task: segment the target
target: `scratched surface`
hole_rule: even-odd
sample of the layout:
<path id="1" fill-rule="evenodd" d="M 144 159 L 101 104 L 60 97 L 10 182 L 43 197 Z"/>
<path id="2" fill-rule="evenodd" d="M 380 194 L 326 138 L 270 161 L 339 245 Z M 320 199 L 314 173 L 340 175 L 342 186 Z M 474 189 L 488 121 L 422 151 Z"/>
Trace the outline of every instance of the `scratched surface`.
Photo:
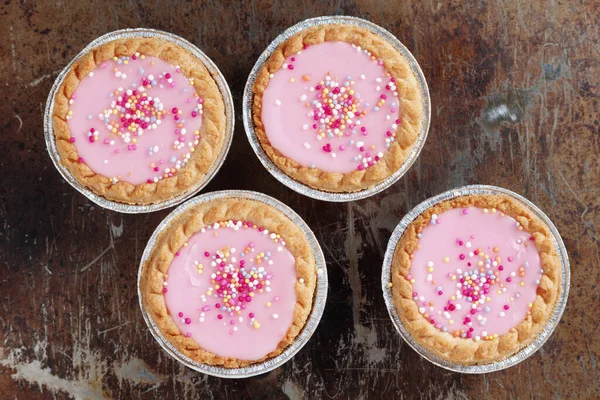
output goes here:
<path id="1" fill-rule="evenodd" d="M 599 367 L 600 337 L 598 333 L 600 241 L 600 130 L 598 114 L 600 90 L 600 7 L 597 1 L 374 1 L 254 1 L 168 2 L 116 1 L 42 2 L 6 0 L 0 7 L 0 171 L 0 398 L 275 398 L 483 398 L 600 398 Z M 204 376 L 179 365 L 161 350 L 146 329 L 138 307 L 135 286 L 138 262 L 147 239 L 169 210 L 145 215 L 121 215 L 95 206 L 63 181 L 47 156 L 42 129 L 42 111 L 51 83 L 65 64 L 96 36 L 125 27 L 151 27 L 173 32 L 198 45 L 217 63 L 231 86 L 238 115 L 234 145 L 222 170 L 206 190 L 239 188 L 261 191 L 282 200 L 302 215 L 320 240 L 328 262 L 330 289 L 325 315 L 313 339 L 291 362 L 271 373 L 251 379 L 232 381 Z M 463 376 L 442 370 L 423 360 L 398 337 L 386 312 L 379 283 L 383 252 L 392 230 L 407 211 L 426 198 L 456 186 L 475 183 L 499 185 L 525 195 L 549 215 L 562 234 L 571 258 L 572 286 L 570 299 L 559 327 L 543 349 L 513 369 L 481 376 Z M 239 116 L 243 84 L 258 55 L 279 32 L 302 19 L 327 14 L 343 14 L 364 17 L 388 29 L 403 41 L 421 64 L 432 93 L 432 128 L 422 154 L 409 173 L 389 190 L 373 198 L 349 204 L 325 204 L 296 194 L 274 180 L 262 167 L 247 143 Z"/>

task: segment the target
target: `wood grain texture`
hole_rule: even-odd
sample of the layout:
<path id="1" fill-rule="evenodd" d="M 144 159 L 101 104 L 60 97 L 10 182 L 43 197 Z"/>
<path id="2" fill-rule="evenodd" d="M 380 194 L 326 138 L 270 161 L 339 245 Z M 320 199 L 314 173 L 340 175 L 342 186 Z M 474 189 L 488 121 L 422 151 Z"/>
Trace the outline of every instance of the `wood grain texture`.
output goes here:
<path id="1" fill-rule="evenodd" d="M 4 1 L 0 8 L 0 167 L 0 398 L 21 399 L 54 398 L 430 398 L 600 398 L 598 311 L 600 307 L 600 123 L 597 115 L 600 83 L 600 6 L 597 1 L 429 1 L 226 1 L 170 2 L 116 1 Z M 306 220 L 320 240 L 329 264 L 330 292 L 323 320 L 309 344 L 288 364 L 261 377 L 232 381 L 203 376 L 181 366 L 164 353 L 151 337 L 140 315 L 135 287 L 138 262 L 147 238 L 169 210 L 145 215 L 122 215 L 98 208 L 73 189 L 59 176 L 46 152 L 42 127 L 43 107 L 52 82 L 64 65 L 96 36 L 125 27 L 152 27 L 179 34 L 202 48 L 221 69 L 230 84 L 238 112 L 236 134 L 228 161 L 206 190 L 238 188 L 262 191 L 290 205 Z M 549 215 L 563 236 L 571 258 L 572 288 L 565 315 L 553 336 L 537 354 L 509 370 L 481 376 L 463 376 L 432 366 L 403 343 L 387 315 L 379 285 L 383 253 L 392 229 L 408 210 L 428 197 L 455 186 L 473 183 L 497 184 L 525 195 Z M 397 184 L 374 198 L 346 204 L 329 204 L 308 199 L 283 187 L 264 170 L 247 143 L 239 115 L 244 82 L 258 55 L 279 32 L 304 18 L 329 14 L 356 15 L 370 20 L 393 32 L 415 55 L 428 79 L 432 101 L 432 124 L 429 138 L 417 162 Z"/>

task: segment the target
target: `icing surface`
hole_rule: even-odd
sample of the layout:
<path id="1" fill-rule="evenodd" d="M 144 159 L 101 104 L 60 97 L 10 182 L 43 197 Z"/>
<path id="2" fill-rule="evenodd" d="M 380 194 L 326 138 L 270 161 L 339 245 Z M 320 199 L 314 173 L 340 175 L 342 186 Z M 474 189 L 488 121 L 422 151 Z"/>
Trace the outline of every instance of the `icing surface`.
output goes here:
<path id="1" fill-rule="evenodd" d="M 163 291 L 168 311 L 183 335 L 193 338 L 202 348 L 222 357 L 231 357 L 242 360 L 257 360 L 275 350 L 294 320 L 296 269 L 294 257 L 285 246 L 285 242 L 275 234 L 248 223 L 231 221 L 206 228 L 197 233 L 179 250 L 169 268 L 165 278 Z"/>
<path id="2" fill-rule="evenodd" d="M 199 140 L 199 131 L 202 121 L 202 102 L 191 83 L 178 68 L 158 58 L 144 56 L 137 53 L 129 57 L 123 57 L 103 63 L 82 79 L 71 98 L 67 120 L 71 135 L 71 141 L 76 146 L 80 162 L 85 162 L 94 172 L 110 178 L 113 182 L 125 181 L 135 185 L 146 182 L 151 183 L 174 175 L 186 164 Z"/>
<path id="3" fill-rule="evenodd" d="M 406 277 L 413 283 L 413 297 L 421 313 L 437 328 L 455 335 L 476 340 L 488 340 L 506 333 L 523 321 L 529 315 L 529 310 L 536 297 L 536 291 L 542 273 L 539 254 L 531 236 L 521 228 L 516 220 L 494 209 L 484 209 L 470 207 L 447 210 L 438 216 L 432 216 L 431 223 L 419 233 L 418 246 L 413 253 L 414 257 L 411 261 L 410 275 Z"/>
<path id="4" fill-rule="evenodd" d="M 261 117 L 269 143 L 286 157 L 294 160 L 303 166 L 317 168 L 323 171 L 345 173 L 366 168 L 376 163 L 394 140 L 400 116 L 395 81 L 386 71 L 382 61 L 377 60 L 367 51 L 345 42 L 325 42 L 307 47 L 297 54 L 288 58 L 280 70 L 272 74 L 262 99 L 262 112 Z"/>

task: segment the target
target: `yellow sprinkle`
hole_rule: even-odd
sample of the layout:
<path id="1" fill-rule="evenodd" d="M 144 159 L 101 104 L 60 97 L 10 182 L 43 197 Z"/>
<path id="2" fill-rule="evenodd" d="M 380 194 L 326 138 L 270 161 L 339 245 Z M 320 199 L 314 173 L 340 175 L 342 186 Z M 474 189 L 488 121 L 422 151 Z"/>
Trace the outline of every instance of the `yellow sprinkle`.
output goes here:
<path id="1" fill-rule="evenodd" d="M 450 260 L 450 258 L 449 257 L 445 257 L 444 260 L 444 262 L 448 263 Z"/>
<path id="2" fill-rule="evenodd" d="M 267 307 L 271 307 L 271 305 L 272 305 L 270 301 L 269 300 L 266 304 Z"/>
<path id="3" fill-rule="evenodd" d="M 388 284 L 388 288 L 389 286 L 390 288 L 393 286 L 392 282 L 389 282 Z"/>

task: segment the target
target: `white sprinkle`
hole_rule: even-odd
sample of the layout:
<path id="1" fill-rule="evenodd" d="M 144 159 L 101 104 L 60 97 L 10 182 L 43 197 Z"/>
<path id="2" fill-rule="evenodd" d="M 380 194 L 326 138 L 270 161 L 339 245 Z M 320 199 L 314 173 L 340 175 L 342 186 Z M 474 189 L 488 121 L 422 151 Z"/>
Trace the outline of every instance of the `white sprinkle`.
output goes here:
<path id="1" fill-rule="evenodd" d="M 307 97 L 304 93 L 300 98 L 301 101 L 306 101 Z"/>
<path id="2" fill-rule="evenodd" d="M 300 278 L 299 281 L 299 283 L 302 283 L 300 284 L 304 283 L 304 279 L 302 278 Z"/>
<path id="3" fill-rule="evenodd" d="M 271 316 L 275 319 L 278 319 L 279 318 L 278 314 L 274 314 Z"/>
<path id="4" fill-rule="evenodd" d="M 366 80 L 366 77 L 363 73 L 362 75 L 361 73 L 360 78 L 364 80 L 365 78 Z"/>
<path id="5" fill-rule="evenodd" d="M 309 149 L 311 148 L 310 144 L 307 142 L 304 143 L 304 148 L 308 150 Z"/>
<path id="6" fill-rule="evenodd" d="M 281 105 L 281 101 L 278 99 L 276 99 L 275 102 L 276 105 L 279 106 Z"/>

